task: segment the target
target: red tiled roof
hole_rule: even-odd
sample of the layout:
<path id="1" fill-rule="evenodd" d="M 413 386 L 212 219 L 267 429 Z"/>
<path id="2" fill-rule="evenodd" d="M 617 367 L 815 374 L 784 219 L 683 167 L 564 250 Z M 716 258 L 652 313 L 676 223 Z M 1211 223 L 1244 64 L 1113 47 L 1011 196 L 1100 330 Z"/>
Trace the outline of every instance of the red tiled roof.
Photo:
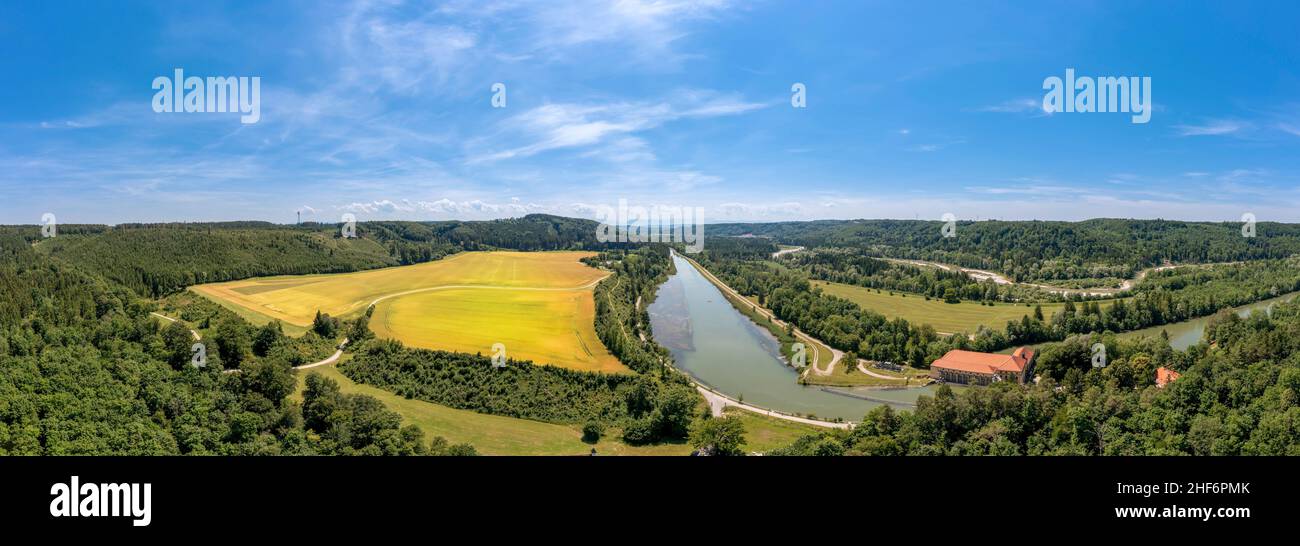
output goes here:
<path id="1" fill-rule="evenodd" d="M 992 374 L 999 372 L 1010 372 L 1019 373 L 1023 372 L 1028 362 L 1032 359 L 1034 354 L 1033 350 L 1022 346 L 1010 355 L 986 353 L 962 350 L 951 350 L 931 365 L 932 368 L 940 368 L 973 373 Z"/>
<path id="2" fill-rule="evenodd" d="M 1173 381 L 1178 379 L 1181 375 L 1180 373 L 1170 369 L 1162 367 L 1159 367 L 1156 371 L 1156 385 L 1159 387 L 1163 387 Z"/>

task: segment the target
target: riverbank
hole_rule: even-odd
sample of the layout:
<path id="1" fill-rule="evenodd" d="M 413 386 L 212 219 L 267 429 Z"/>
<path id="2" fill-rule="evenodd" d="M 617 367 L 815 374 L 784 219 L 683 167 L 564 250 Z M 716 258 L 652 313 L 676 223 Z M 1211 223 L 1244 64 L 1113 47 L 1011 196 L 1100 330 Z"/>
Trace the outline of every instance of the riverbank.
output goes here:
<path id="1" fill-rule="evenodd" d="M 846 423 L 859 421 L 872 408 L 887 404 L 902 409 L 913 407 L 918 396 L 934 393 L 932 386 L 872 391 L 869 397 L 883 400 L 844 396 L 840 392 L 864 394 L 865 389 L 848 385 L 827 391 L 824 387 L 799 384 L 799 372 L 783 360 L 779 340 L 768 330 L 740 311 L 733 300 L 691 260 L 676 254 L 676 273 L 661 285 L 649 310 L 654 339 L 672 352 L 675 368 L 688 374 L 697 386 L 731 400 L 721 407 L 743 404 L 757 409 L 756 413 L 802 423 L 804 418 L 823 423 Z M 751 307 L 752 302 L 741 305 Z"/>

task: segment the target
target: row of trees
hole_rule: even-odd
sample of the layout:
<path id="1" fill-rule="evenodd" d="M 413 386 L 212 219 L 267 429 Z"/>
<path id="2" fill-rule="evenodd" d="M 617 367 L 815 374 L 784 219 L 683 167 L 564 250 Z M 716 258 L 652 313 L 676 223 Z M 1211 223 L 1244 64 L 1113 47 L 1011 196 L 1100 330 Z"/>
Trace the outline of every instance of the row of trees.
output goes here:
<path id="1" fill-rule="evenodd" d="M 921 259 L 1001 272 L 1016 281 L 1092 278 L 1130 278 L 1139 270 L 1165 263 L 1209 263 L 1283 258 L 1300 253 L 1300 225 L 1263 222 L 1254 225 L 1256 237 L 1242 237 L 1242 223 L 1185 222 L 1160 220 L 1097 219 L 1080 222 L 1004 221 L 956 222 L 955 237 L 943 237 L 944 222 L 931 221 L 881 220 L 829 221 L 710 225 L 707 246 L 713 244 L 714 236 L 747 235 L 771 237 L 778 241 L 809 247 L 848 247 L 866 250 L 878 256 Z"/>
<path id="2" fill-rule="evenodd" d="M 968 300 L 991 302 L 1058 301 L 1065 298 L 1035 288 L 1013 284 L 1000 284 L 990 281 L 979 281 L 959 271 L 895 263 L 871 257 L 856 249 L 823 249 L 792 254 L 786 260 L 791 266 L 807 273 L 810 278 L 880 290 L 910 292 L 931 298 L 953 302 Z"/>

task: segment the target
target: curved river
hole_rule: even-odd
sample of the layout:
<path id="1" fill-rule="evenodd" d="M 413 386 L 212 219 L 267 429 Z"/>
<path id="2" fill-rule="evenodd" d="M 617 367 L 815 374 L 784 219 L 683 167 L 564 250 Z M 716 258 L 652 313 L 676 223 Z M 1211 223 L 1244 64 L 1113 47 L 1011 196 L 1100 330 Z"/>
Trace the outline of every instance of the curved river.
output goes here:
<path id="1" fill-rule="evenodd" d="M 920 395 L 933 393 L 934 387 L 898 389 L 832 388 L 799 385 L 797 379 L 798 373 L 781 359 L 778 339 L 734 309 L 721 292 L 687 261 L 673 256 L 676 272 L 659 289 L 656 299 L 648 308 L 655 340 L 670 350 L 678 367 L 709 387 L 750 404 L 782 412 L 826 418 L 839 418 L 857 422 L 873 407 L 888 403 L 900 409 L 909 409 Z"/>
<path id="2" fill-rule="evenodd" d="M 1119 338 L 1131 338 L 1147 336 L 1159 336 L 1163 330 L 1167 332 L 1170 345 L 1173 349 L 1182 350 L 1198 343 L 1204 336 L 1205 330 L 1213 315 L 1174 323 L 1131 331 L 1119 334 Z M 1294 299 L 1299 293 L 1291 293 L 1233 308 L 1231 309 L 1241 317 L 1246 318 L 1254 311 L 1271 311 L 1271 306 Z"/>

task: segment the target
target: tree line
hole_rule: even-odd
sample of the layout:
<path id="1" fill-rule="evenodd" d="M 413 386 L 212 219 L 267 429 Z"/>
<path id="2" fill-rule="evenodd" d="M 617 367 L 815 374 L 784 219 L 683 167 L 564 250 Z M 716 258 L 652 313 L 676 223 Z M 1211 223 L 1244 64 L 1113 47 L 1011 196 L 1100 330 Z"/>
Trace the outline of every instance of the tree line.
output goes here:
<path id="1" fill-rule="evenodd" d="M 1110 335 L 1077 336 L 1045 347 L 1039 355 L 1039 373 L 1045 378 L 1037 385 L 996 384 L 957 393 L 944 386 L 932 397 L 921 397 L 915 410 L 899 412 L 885 405 L 874 409 L 852 431 L 809 434 L 772 455 L 1300 455 L 1300 303 L 1293 302 L 1244 318 L 1230 312 L 1219 313 L 1210 323 L 1203 342 L 1184 351 L 1172 351 L 1163 339 L 1119 340 Z M 1181 371 L 1181 377 L 1161 389 L 1153 385 L 1157 366 Z M 1093 367 L 1091 346 L 1095 343 L 1105 344 L 1109 361 L 1105 367 Z"/>
<path id="2" fill-rule="evenodd" d="M 776 241 L 808 247 L 849 247 L 863 250 L 877 256 L 926 260 L 1000 272 L 1015 281 L 1096 278 L 1130 278 L 1140 270 L 1166 263 L 1212 263 L 1283 258 L 1300 253 L 1300 225 L 1266 222 L 1254 224 L 1254 237 L 1244 237 L 1241 222 L 1189 222 L 1156 220 L 1095 219 L 1079 222 L 1041 221 L 1003 221 L 955 222 L 955 237 L 943 237 L 944 222 L 895 220 L 827 220 L 821 221 L 710 225 L 706 248 L 713 244 L 715 236 L 747 235 L 769 237 Z"/>

